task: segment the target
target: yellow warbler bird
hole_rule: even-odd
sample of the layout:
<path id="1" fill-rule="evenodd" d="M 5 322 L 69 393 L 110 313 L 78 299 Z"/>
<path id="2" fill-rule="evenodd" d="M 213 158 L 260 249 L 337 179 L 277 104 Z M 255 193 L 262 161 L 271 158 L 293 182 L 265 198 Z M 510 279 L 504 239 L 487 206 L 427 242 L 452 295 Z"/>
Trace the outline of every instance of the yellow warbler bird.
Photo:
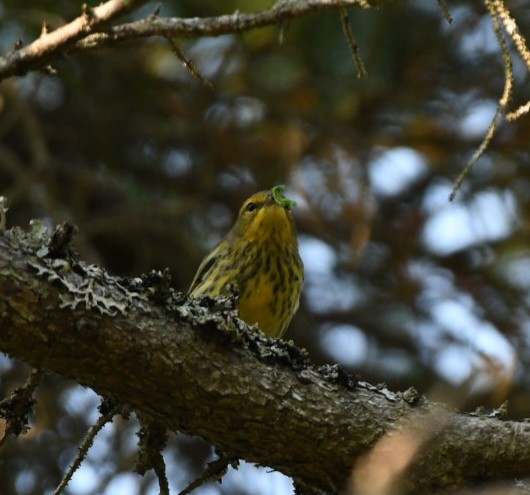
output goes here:
<path id="1" fill-rule="evenodd" d="M 262 191 L 253 195 L 243 203 L 235 224 L 229 232 L 203 260 L 190 286 L 189 295 L 195 297 L 201 295 L 215 296 L 229 294 L 231 285 L 239 291 L 238 311 L 241 318 L 249 324 L 257 323 L 267 336 L 277 338 L 282 337 L 299 305 L 299 299 L 303 283 L 303 264 L 299 254 L 295 226 L 290 209 L 297 204 L 283 195 L 284 186 L 275 186 L 269 191 Z"/>

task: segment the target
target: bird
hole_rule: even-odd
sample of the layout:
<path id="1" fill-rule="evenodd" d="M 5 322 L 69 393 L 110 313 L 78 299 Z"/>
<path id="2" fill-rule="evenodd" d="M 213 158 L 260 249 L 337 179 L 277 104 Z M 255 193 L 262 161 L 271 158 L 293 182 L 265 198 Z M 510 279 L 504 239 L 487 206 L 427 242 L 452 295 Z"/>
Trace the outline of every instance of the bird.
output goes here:
<path id="1" fill-rule="evenodd" d="M 298 307 L 304 279 L 304 269 L 302 260 L 299 254 L 297 236 L 292 210 L 296 203 L 283 195 L 284 185 L 278 185 L 268 190 L 258 192 L 249 197 L 241 207 L 236 221 L 231 229 L 202 261 L 187 292 L 191 297 L 229 295 L 235 292 L 239 295 L 237 305 L 239 317 L 250 325 L 256 324 L 270 338 L 281 338 L 285 333 L 290 322 Z"/>

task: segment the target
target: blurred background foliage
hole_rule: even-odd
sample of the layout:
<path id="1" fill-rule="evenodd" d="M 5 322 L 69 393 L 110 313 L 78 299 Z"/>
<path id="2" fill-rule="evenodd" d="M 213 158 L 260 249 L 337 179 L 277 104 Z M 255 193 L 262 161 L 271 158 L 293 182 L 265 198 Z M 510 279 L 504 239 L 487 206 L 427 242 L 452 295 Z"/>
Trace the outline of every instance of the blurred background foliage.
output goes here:
<path id="1" fill-rule="evenodd" d="M 84 259 L 104 266 L 113 274 L 136 276 L 152 269 L 170 268 L 175 288 L 186 290 L 202 257 L 232 225 L 241 202 L 252 193 L 284 182 L 298 204 L 295 213 L 307 276 L 303 300 L 287 336 L 308 350 L 316 363 L 340 362 L 363 379 L 401 390 L 411 387 L 467 410 L 482 404 L 493 407 L 510 397 L 509 415 L 514 418 L 530 417 L 530 250 L 527 239 L 530 219 L 530 117 L 502 126 L 454 203 L 447 202 L 453 181 L 482 140 L 504 86 L 502 59 L 485 8 L 480 1 L 448 1 L 454 20 L 449 26 L 434 1 L 408 0 L 371 10 L 351 9 L 350 19 L 369 77 L 359 81 L 337 13 L 318 14 L 278 28 L 272 27 L 232 36 L 178 41 L 181 49 L 216 87 L 213 92 L 188 74 L 165 39 L 150 39 L 113 48 L 73 55 L 53 64 L 58 73 L 55 77 L 36 72 L 4 82 L 0 89 L 0 194 L 8 197 L 10 225 L 25 225 L 33 218 L 43 218 L 51 226 L 66 219 L 81 228 L 74 245 Z M 32 428 L 23 439 L 10 441 L 0 452 L 0 494 L 50 494 L 76 451 L 83 434 L 97 416 L 98 399 L 92 392 L 54 375 L 41 384 Z M 68 494 L 157 493 L 155 478 L 133 475 L 136 423 L 116 420 L 101 433 L 89 457 L 68 488 Z M 28 42 L 38 37 L 43 20 L 55 28 L 81 11 L 76 0 L 0 1 L 0 50 L 7 51 L 18 38 Z M 172 437 L 166 453 L 172 490 L 182 489 L 214 454 L 204 441 L 179 435 Z M 289 493 L 290 484 L 280 476 L 244 466 L 220 484 L 209 485 L 196 493 Z M 271 7 L 273 1 L 177 1 L 162 3 L 161 16 L 206 16 Z M 3 397 L 27 377 L 28 367 L 3 355 L 0 361 L 0 390 Z M 530 99 L 529 75 L 517 55 L 514 61 L 517 104 Z M 530 1 L 514 0 L 509 5 L 523 35 L 530 36 Z M 153 12 L 155 1 L 130 16 L 138 19 Z"/>

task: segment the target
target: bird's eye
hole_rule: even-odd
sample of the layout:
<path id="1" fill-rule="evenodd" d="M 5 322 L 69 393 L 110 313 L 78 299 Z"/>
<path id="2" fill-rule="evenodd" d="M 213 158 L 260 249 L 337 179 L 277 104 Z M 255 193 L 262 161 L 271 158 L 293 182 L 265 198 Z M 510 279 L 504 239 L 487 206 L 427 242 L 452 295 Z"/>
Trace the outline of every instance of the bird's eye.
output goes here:
<path id="1" fill-rule="evenodd" d="M 248 203 L 245 209 L 248 212 L 252 212 L 256 210 L 257 208 L 257 207 L 256 203 L 251 202 L 249 203 Z"/>

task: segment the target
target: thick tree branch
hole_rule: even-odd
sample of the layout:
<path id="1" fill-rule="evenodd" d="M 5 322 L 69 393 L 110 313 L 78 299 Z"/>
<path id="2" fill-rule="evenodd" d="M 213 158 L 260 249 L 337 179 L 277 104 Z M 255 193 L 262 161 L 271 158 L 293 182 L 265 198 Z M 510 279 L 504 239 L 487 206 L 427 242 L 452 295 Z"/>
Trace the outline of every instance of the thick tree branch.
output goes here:
<path id="1" fill-rule="evenodd" d="M 346 7 L 359 6 L 365 8 L 380 4 L 385 0 L 279 0 L 271 9 L 255 13 L 237 13 L 216 17 L 196 18 L 161 18 L 156 15 L 152 15 L 143 20 L 110 27 L 108 22 L 148 0 L 110 0 L 93 9 L 86 9 L 83 14 L 66 25 L 51 32 L 43 32 L 40 38 L 23 48 L 18 46 L 0 58 L 0 80 L 16 75 L 23 75 L 29 71 L 39 69 L 69 53 L 102 47 L 153 36 L 192 38 L 238 33 L 260 27 L 278 25 L 297 18 L 325 10 L 338 10 Z"/>
<path id="2" fill-rule="evenodd" d="M 13 75 L 22 75 L 30 70 L 40 68 L 66 54 L 77 41 L 101 29 L 103 25 L 128 12 L 139 5 L 147 2 L 147 0 L 110 0 L 94 8 L 83 6 L 83 11 L 81 15 L 69 23 L 53 31 L 49 32 L 47 27 L 43 29 L 40 37 L 25 48 L 15 47 L 0 59 L 0 80 Z"/>
<path id="3" fill-rule="evenodd" d="M 429 403 L 412 394 L 396 394 L 364 384 L 348 383 L 336 368 L 317 369 L 306 362 L 291 345 L 256 335 L 236 317 L 228 301 L 190 301 L 165 287 L 138 280 L 115 279 L 96 267 L 78 262 L 65 252 L 50 251 L 50 240 L 42 226 L 35 222 L 29 234 L 16 229 L 0 234 L 0 350 L 33 365 L 61 373 L 120 403 L 130 404 L 145 419 L 163 423 L 168 427 L 204 437 L 221 449 L 248 460 L 280 470 L 308 485 L 334 491 L 348 480 L 359 484 L 380 452 L 395 448 L 397 458 L 403 446 L 414 445 L 414 453 L 406 465 L 405 489 L 419 493 L 431 493 L 434 489 L 454 488 L 475 481 L 530 476 L 530 425 L 485 417 L 449 413 L 443 406 Z"/>

